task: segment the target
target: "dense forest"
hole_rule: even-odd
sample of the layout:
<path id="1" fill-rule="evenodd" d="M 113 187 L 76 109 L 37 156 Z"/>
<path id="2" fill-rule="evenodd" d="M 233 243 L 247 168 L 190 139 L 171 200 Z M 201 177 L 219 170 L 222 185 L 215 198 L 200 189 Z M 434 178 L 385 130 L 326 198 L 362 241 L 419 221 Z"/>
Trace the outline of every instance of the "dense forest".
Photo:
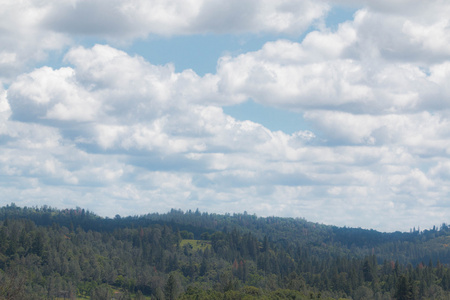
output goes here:
<path id="1" fill-rule="evenodd" d="M 298 218 L 259 217 L 245 213 L 219 215 L 190 211 L 172 210 L 165 214 L 154 213 L 138 216 L 104 218 L 80 208 L 60 210 L 49 207 L 21 207 L 11 204 L 0 208 L 0 299 L 394 299 L 450 299 L 450 228 L 445 224 L 423 231 L 413 229 L 407 233 L 385 233 L 357 228 L 342 228 L 309 222 Z"/>

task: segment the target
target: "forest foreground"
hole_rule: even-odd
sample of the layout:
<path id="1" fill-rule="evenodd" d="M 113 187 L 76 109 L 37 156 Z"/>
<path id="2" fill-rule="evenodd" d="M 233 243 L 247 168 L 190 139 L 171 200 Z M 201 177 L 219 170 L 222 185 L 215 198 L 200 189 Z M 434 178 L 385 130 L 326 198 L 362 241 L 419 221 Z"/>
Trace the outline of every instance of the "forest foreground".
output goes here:
<path id="1" fill-rule="evenodd" d="M 407 233 L 386 233 L 358 228 L 343 228 L 314 223 L 299 218 L 259 217 L 247 214 L 211 214 L 194 211 L 172 210 L 166 214 L 151 213 L 139 216 L 104 218 L 81 208 L 60 210 L 49 207 L 20 207 L 12 204 L 0 208 L 0 299 L 395 299 L 450 299 L 450 230 L 447 224 L 421 231 L 414 229 Z"/>

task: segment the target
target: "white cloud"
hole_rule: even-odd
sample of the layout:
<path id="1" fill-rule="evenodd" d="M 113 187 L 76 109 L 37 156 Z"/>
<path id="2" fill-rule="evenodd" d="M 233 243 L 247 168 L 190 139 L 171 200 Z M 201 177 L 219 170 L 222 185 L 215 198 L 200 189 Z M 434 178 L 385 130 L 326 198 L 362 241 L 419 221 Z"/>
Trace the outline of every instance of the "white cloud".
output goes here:
<path id="1" fill-rule="evenodd" d="M 125 38 L 145 37 L 150 34 L 169 35 L 215 33 L 228 33 L 263 32 L 286 33 L 298 35 L 305 31 L 313 22 L 323 17 L 329 9 L 328 5 L 318 1 L 299 1 L 285 0 L 276 2 L 247 0 L 243 1 L 205 1 L 201 0 L 179 1 L 162 1 L 158 0 L 146 1 L 112 1 L 97 0 L 86 2 L 87 1 L 63 2 L 53 5 L 45 24 L 53 30 L 66 33 L 88 35 L 96 35 L 114 39 L 118 37 Z"/>
<path id="2" fill-rule="evenodd" d="M 241 122 L 225 115 L 220 107 L 208 105 L 216 102 L 213 97 L 220 99 L 217 88 L 206 86 L 210 84 L 218 84 L 216 80 L 210 80 L 211 74 L 201 78 L 191 71 L 176 74 L 171 66 L 154 66 L 137 57 L 131 57 L 122 52 L 106 46 L 96 46 L 91 49 L 77 48 L 69 52 L 65 59 L 74 64 L 74 68 L 67 67 L 56 70 L 45 67 L 19 77 L 8 89 L 8 99 L 11 107 L 13 119 L 22 122 L 31 122 L 60 129 L 63 143 L 90 151 L 111 152 L 144 154 L 155 157 L 145 168 L 168 168 L 175 162 L 181 164 L 175 168 L 184 169 L 183 164 L 191 165 L 200 161 L 200 167 L 196 169 L 201 172 L 226 167 L 214 156 L 204 157 L 202 153 L 251 153 L 255 151 L 261 152 L 261 157 L 275 157 L 280 160 L 287 153 L 295 158 L 295 150 L 285 150 L 292 144 L 297 148 L 312 138 L 312 134 L 299 132 L 292 136 L 279 132 L 272 133 L 261 125 L 248 121 Z M 213 92 L 211 101 L 199 92 L 204 85 Z M 167 162 L 157 160 L 165 157 L 170 157 Z M 254 167 L 260 164 L 255 162 Z"/>
<path id="3" fill-rule="evenodd" d="M 92 121 L 97 114 L 98 106 L 94 99 L 83 89 L 78 87 L 78 83 L 75 81 L 73 68 L 62 68 L 58 70 L 53 70 L 48 67 L 44 67 L 27 74 L 22 75 L 8 88 L 8 98 L 13 111 L 13 118 L 17 120 L 43 122 L 47 120 L 66 121 Z"/>
<path id="4" fill-rule="evenodd" d="M 411 153 L 421 154 L 436 155 L 440 151 L 448 146 L 449 131 L 447 130 L 450 121 L 447 117 L 436 114 L 431 114 L 427 112 L 401 115 L 396 114 L 386 115 L 355 115 L 347 113 L 328 111 L 310 111 L 305 114 L 305 117 L 316 125 L 319 130 L 328 138 L 330 143 L 374 145 L 401 145 L 405 147 L 410 147 Z"/>
<path id="5" fill-rule="evenodd" d="M 31 63 L 44 60 L 47 56 L 49 51 L 59 50 L 63 47 L 68 44 L 70 39 L 65 35 L 49 29 L 43 28 L 42 24 L 51 8 L 51 1 L 38 1 L 40 2 L 25 0 L 27 1 L 1 1 L 2 8 L 0 11 L 0 26 L 2 33 L 0 36 L 0 80 L 9 81 Z"/>
<path id="6" fill-rule="evenodd" d="M 197 19 L 194 23 L 195 30 L 199 30 L 205 32 L 221 32 L 225 33 L 232 32 L 242 33 L 247 31 L 254 32 L 262 32 L 285 33 L 296 35 L 300 34 L 306 30 L 312 23 L 324 17 L 330 7 L 321 1 L 296 1 L 286 0 L 274 2 L 275 1 L 240 1 L 234 0 L 225 2 L 221 1 L 207 1 L 202 3 Z"/>
<path id="7" fill-rule="evenodd" d="M 10 112 L 10 107 L 7 98 L 7 94 L 6 89 L 5 91 L 3 87 L 0 82 L 0 113 Z"/>
<path id="8" fill-rule="evenodd" d="M 376 1 L 368 0 L 331 0 L 327 2 L 331 5 L 341 5 L 359 8 L 363 6 L 378 13 L 382 13 L 388 16 L 391 15 L 397 15 L 406 17 L 412 19 L 434 22 L 437 18 L 441 18 L 447 16 L 447 13 L 450 8 L 448 2 L 441 0 L 433 0 L 425 2 L 420 0 L 398 0 L 394 1 L 386 0 L 380 0 Z"/>
<path id="9" fill-rule="evenodd" d="M 431 168 L 429 172 L 431 176 L 435 179 L 441 180 L 445 182 L 450 180 L 450 161 L 447 159 L 443 159 L 437 163 L 433 168 Z"/>

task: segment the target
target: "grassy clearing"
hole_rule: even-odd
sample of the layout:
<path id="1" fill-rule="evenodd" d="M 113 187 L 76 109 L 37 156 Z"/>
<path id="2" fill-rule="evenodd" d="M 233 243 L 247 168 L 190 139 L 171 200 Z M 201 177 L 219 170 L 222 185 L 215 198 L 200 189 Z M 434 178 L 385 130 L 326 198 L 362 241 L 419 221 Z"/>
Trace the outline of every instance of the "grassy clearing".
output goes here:
<path id="1" fill-rule="evenodd" d="M 183 239 L 180 244 L 181 247 L 185 247 L 183 246 L 189 245 L 191 246 L 193 251 L 197 251 L 200 250 L 204 251 L 206 249 L 211 247 L 211 245 L 210 241 L 201 240 L 187 239 Z"/>

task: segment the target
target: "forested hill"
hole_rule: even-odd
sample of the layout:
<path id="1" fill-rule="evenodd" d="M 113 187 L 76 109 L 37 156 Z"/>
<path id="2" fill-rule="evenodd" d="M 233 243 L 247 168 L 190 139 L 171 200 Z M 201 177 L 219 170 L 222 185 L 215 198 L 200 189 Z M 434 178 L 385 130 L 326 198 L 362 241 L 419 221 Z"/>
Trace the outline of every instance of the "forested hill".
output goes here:
<path id="1" fill-rule="evenodd" d="M 13 204 L 0 208 L 0 299 L 42 299 L 65 298 L 76 299 L 171 299 L 309 299 L 314 298 L 349 299 L 443 299 L 450 296 L 450 249 L 450 233 L 447 225 L 423 231 L 384 233 L 373 230 L 337 227 L 314 223 L 301 219 L 270 217 L 263 218 L 247 214 L 212 214 L 190 211 L 172 210 L 165 214 L 150 213 L 142 216 L 103 218 L 81 208 L 60 210 L 49 207 L 22 208 Z"/>

